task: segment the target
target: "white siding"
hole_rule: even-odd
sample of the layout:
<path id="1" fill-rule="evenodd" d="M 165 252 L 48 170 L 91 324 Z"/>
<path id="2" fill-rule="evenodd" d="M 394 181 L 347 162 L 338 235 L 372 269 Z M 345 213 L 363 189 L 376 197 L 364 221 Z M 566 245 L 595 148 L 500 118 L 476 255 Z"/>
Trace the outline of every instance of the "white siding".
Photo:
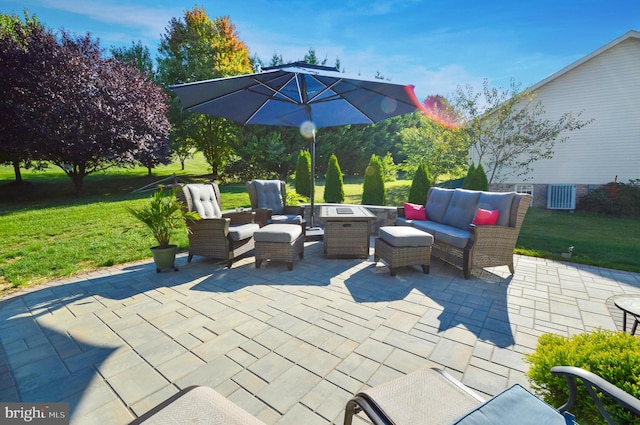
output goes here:
<path id="1" fill-rule="evenodd" d="M 630 37 L 589 59 L 537 88 L 537 99 L 543 103 L 548 118 L 555 119 L 567 112 L 577 113 L 583 111 L 579 119 L 586 120 L 593 118 L 593 122 L 581 129 L 569 133 L 570 137 L 565 143 L 555 145 L 554 156 L 551 160 L 538 161 L 533 164 L 533 172 L 527 176 L 527 182 L 537 184 L 567 183 L 582 184 L 602 184 L 613 181 L 617 175 L 619 182 L 627 183 L 631 179 L 640 179 L 640 40 L 635 37 Z M 519 183 L 524 179 L 512 176 L 502 181 L 512 183 Z"/>

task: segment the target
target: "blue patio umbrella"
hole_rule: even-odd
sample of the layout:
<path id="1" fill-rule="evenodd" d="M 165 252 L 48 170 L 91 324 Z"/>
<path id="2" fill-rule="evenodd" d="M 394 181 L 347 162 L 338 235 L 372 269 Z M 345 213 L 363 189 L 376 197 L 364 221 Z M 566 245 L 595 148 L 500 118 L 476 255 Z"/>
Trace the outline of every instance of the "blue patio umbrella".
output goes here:
<path id="1" fill-rule="evenodd" d="M 170 86 L 180 99 L 184 110 L 226 118 L 245 125 L 255 124 L 279 126 L 299 127 L 302 134 L 311 140 L 312 173 L 311 178 L 311 207 L 310 226 L 314 228 L 315 140 L 315 132 L 317 128 L 355 124 L 372 124 L 391 117 L 414 112 L 421 107 L 414 93 L 414 86 L 397 84 L 377 79 L 363 79 L 340 72 L 337 68 L 313 65 L 302 62 L 264 68 L 258 73 L 201 81 Z"/>

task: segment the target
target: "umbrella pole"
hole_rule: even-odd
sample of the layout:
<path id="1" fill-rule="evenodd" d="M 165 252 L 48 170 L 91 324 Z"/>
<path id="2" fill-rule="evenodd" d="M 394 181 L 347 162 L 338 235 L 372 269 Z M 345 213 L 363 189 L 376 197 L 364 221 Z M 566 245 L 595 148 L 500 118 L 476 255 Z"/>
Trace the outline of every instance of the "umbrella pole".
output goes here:
<path id="1" fill-rule="evenodd" d="M 315 133 L 315 129 L 313 129 L 311 143 L 311 186 L 310 190 L 311 202 L 310 223 L 310 227 L 313 228 L 315 227 L 314 219 L 315 199 L 315 156 L 316 138 Z"/>

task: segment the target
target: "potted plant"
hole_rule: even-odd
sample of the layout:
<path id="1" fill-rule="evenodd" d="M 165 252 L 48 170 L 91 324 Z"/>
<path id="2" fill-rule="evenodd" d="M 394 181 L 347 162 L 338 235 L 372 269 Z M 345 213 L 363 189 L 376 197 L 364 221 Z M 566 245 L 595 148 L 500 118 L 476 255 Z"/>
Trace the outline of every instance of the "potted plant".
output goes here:
<path id="1" fill-rule="evenodd" d="M 199 213 L 192 211 L 185 211 L 183 203 L 176 198 L 176 190 L 167 195 L 161 186 L 160 189 L 154 192 L 150 200 L 145 206 L 138 208 L 126 207 L 127 210 L 136 218 L 147 226 L 158 245 L 151 248 L 157 272 L 167 269 L 179 270 L 175 266 L 175 258 L 177 246 L 170 244 L 170 238 L 172 231 L 188 220 L 195 221 L 200 219 Z"/>

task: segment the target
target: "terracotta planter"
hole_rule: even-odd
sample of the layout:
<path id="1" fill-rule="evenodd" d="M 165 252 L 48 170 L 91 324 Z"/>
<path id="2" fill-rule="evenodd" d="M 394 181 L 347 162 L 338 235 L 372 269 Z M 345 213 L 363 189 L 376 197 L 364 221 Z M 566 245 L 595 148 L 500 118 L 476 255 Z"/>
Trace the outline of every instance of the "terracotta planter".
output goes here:
<path id="1" fill-rule="evenodd" d="M 178 269 L 175 265 L 175 258 L 177 249 L 177 245 L 169 245 L 168 247 L 162 248 L 158 246 L 151 248 L 152 253 L 156 267 L 156 272 L 160 273 L 164 269 L 171 269 L 174 271 L 178 271 Z"/>

